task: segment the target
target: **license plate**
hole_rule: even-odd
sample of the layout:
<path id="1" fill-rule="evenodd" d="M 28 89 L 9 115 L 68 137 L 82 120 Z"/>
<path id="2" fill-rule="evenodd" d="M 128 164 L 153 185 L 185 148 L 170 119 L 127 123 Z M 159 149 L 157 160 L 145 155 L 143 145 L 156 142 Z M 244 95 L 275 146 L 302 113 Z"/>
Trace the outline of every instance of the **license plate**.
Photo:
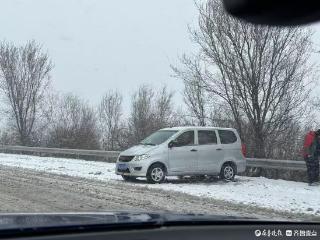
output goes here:
<path id="1" fill-rule="evenodd" d="M 127 165 L 125 164 L 118 164 L 118 168 L 119 170 L 123 170 L 127 169 Z"/>

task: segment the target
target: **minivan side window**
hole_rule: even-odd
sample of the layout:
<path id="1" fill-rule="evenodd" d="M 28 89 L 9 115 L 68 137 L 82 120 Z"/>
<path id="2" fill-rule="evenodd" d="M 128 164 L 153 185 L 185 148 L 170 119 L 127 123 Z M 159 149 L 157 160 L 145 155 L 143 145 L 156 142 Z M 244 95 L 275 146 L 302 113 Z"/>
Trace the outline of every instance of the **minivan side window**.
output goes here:
<path id="1" fill-rule="evenodd" d="M 217 143 L 217 137 L 215 131 L 209 130 L 198 130 L 198 141 L 199 145 L 218 144 Z"/>
<path id="2" fill-rule="evenodd" d="M 237 141 L 237 137 L 233 131 L 227 130 L 218 130 L 219 135 L 221 143 L 222 144 L 231 144 L 236 142 Z"/>
<path id="3" fill-rule="evenodd" d="M 179 136 L 177 137 L 175 143 L 176 141 L 176 146 L 183 146 L 194 145 L 194 132 L 193 130 L 191 131 L 187 131 L 183 133 Z"/>

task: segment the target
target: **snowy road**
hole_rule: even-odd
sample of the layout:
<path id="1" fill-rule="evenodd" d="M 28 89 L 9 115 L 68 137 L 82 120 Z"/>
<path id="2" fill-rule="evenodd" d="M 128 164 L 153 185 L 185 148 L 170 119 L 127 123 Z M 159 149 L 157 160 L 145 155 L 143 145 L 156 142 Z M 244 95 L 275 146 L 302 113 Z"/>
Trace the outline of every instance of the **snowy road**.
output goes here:
<path id="1" fill-rule="evenodd" d="M 21 155 L 0 154 L 0 212 L 68 211 L 122 210 L 170 211 L 188 213 L 201 213 L 249 216 L 278 219 L 297 218 L 302 219 L 306 218 L 311 219 L 320 215 L 320 187 L 309 187 L 304 183 L 258 178 L 238 177 L 236 182 L 228 183 L 214 180 L 202 182 L 189 183 L 171 178 L 166 184 L 154 185 L 146 184 L 144 180 L 133 183 L 123 182 L 119 176 L 114 175 L 114 164 L 71 159 L 38 157 Z M 312 192 L 313 197 L 309 198 Z"/>
<path id="2" fill-rule="evenodd" d="M 109 182 L 109 183 L 81 178 L 53 174 L 12 167 L 1 166 L 0 169 L 0 212 L 49 212 L 82 211 L 126 211 L 130 210 L 137 211 L 170 211 L 184 213 L 201 213 L 225 215 L 236 215 L 240 216 L 265 218 L 265 216 L 260 214 L 252 214 L 252 209 L 242 209 L 236 205 L 228 205 L 226 206 L 224 202 L 201 198 L 177 192 L 169 192 L 161 190 L 154 190 L 141 186 L 128 186 L 128 184 L 123 182 Z M 271 213 L 272 217 L 284 219 L 280 214 Z"/>

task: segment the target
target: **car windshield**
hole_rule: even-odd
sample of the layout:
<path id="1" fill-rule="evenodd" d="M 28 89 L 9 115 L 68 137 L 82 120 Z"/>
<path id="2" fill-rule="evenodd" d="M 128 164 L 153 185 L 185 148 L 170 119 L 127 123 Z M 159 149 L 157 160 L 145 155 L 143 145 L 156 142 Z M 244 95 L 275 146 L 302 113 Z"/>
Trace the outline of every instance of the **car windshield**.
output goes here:
<path id="1" fill-rule="evenodd" d="M 292 27 L 255 25 L 227 13 L 221 0 L 14 0 L 1 0 L 0 30 L 0 226 L 2 213 L 43 212 L 49 213 L 108 212 L 161 212 L 217 215 L 288 221 L 320 221 L 320 181 L 319 177 L 320 137 L 320 24 Z"/>
<path id="2" fill-rule="evenodd" d="M 142 141 L 141 140 L 140 144 L 145 145 L 157 145 L 161 144 L 167 140 L 176 133 L 179 131 L 169 130 L 161 130 L 152 134 L 148 137 Z"/>

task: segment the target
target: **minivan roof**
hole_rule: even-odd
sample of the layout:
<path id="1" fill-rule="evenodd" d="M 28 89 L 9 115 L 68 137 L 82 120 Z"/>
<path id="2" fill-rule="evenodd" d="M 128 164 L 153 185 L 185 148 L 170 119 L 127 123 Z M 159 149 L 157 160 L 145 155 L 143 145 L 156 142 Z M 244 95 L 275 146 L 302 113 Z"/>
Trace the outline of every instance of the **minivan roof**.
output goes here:
<path id="1" fill-rule="evenodd" d="M 178 126 L 176 127 L 164 128 L 160 130 L 178 130 L 176 131 L 185 130 L 191 129 L 200 130 L 230 130 L 235 131 L 235 129 L 233 128 L 214 127 L 210 127 L 194 126 Z"/>

